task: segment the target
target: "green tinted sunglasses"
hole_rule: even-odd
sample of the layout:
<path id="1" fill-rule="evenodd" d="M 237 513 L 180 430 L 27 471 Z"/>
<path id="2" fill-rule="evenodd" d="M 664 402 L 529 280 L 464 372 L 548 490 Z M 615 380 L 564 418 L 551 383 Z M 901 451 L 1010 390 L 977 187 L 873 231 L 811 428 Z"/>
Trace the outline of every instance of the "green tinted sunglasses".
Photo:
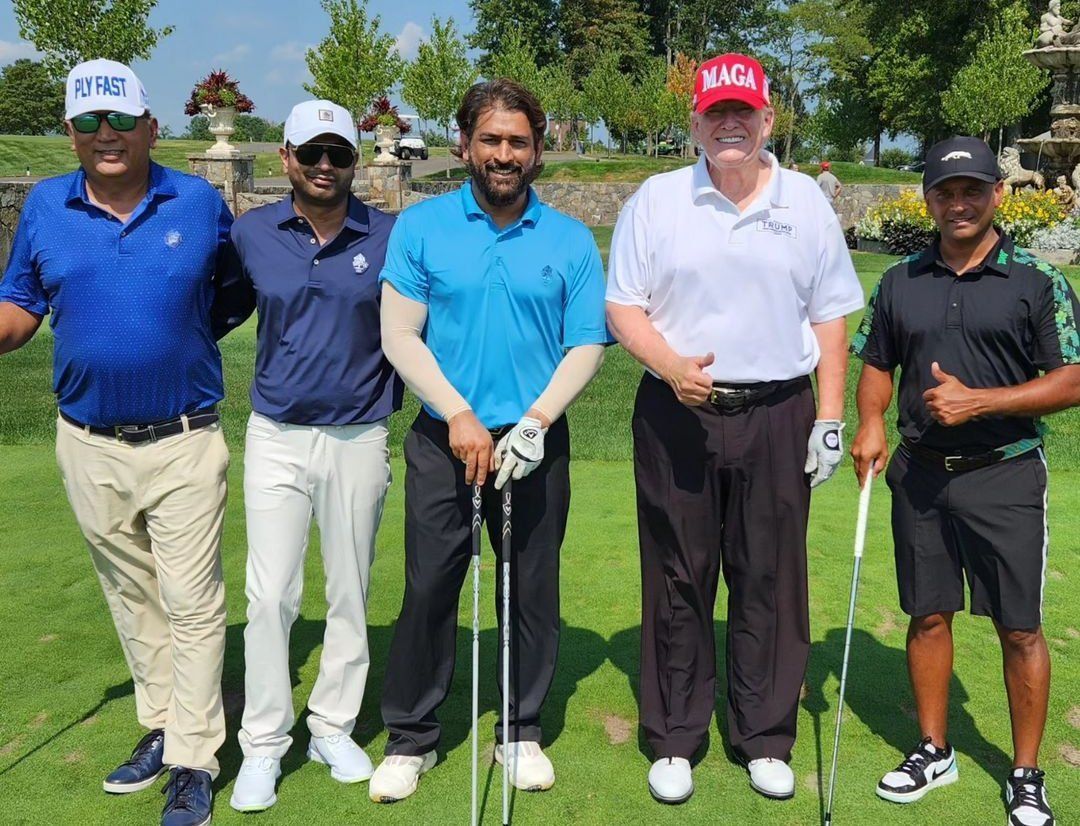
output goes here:
<path id="1" fill-rule="evenodd" d="M 97 132 L 103 120 L 107 121 L 112 129 L 119 132 L 126 132 L 134 129 L 138 120 L 143 116 L 139 116 L 116 112 L 111 112 L 106 114 L 88 113 L 75 116 L 70 119 L 73 128 L 76 132 L 88 134 Z"/>

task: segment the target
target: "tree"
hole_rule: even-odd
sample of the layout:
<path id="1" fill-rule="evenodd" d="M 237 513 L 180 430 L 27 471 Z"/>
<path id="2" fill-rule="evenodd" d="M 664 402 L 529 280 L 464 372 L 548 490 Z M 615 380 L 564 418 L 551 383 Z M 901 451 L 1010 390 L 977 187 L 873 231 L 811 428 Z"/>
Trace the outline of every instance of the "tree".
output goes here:
<path id="1" fill-rule="evenodd" d="M 316 48 L 306 50 L 306 64 L 313 78 L 312 84 L 304 84 L 304 89 L 317 97 L 331 100 L 347 109 L 357 119 L 377 97 L 386 95 L 402 76 L 404 61 L 397 51 L 393 36 L 380 31 L 381 18 L 377 15 L 369 19 L 367 9 L 368 0 L 321 0 L 321 6 L 330 18 L 329 32 Z"/>
<path id="2" fill-rule="evenodd" d="M 215 139 L 209 130 L 209 119 L 202 114 L 192 117 L 185 132 L 181 134 L 181 138 L 186 140 L 203 141 L 214 141 Z"/>
<path id="3" fill-rule="evenodd" d="M 64 83 L 52 78 L 44 64 L 26 59 L 20 59 L 0 69 L 0 134 L 37 135 L 53 134 L 62 131 L 64 118 Z"/>
<path id="4" fill-rule="evenodd" d="M 561 58 L 557 33 L 557 0 L 470 0 L 469 5 L 475 17 L 475 31 L 467 37 L 468 46 L 482 50 L 477 66 L 485 77 L 506 76 L 494 71 L 491 63 L 493 56 L 506 53 L 509 38 L 516 36 L 519 41 L 531 44 L 534 62 L 539 69 Z"/>
<path id="5" fill-rule="evenodd" d="M 156 29 L 147 25 L 147 17 L 157 4 L 157 0 L 12 0 L 20 35 L 45 55 L 44 62 L 54 77 L 60 77 L 77 63 L 96 58 L 105 58 L 128 64 L 136 60 L 147 60 L 159 41 L 173 32 L 174 27 L 169 25 Z"/>
<path id="6" fill-rule="evenodd" d="M 455 26 L 453 18 L 448 18 L 445 23 L 433 16 L 431 37 L 419 44 L 417 58 L 404 71 L 402 98 L 415 108 L 418 115 L 425 120 L 433 120 L 443 127 L 448 143 L 450 125 L 465 94 L 477 77 L 476 69 L 466 55 L 466 47 Z M 450 177 L 450 159 L 447 155 L 447 177 Z"/>
<path id="7" fill-rule="evenodd" d="M 518 82 L 535 93 L 540 89 L 540 71 L 537 65 L 536 51 L 532 44 L 525 38 L 520 30 L 510 28 L 503 40 L 501 50 L 488 56 L 486 75 L 488 79 L 505 78 Z"/>
<path id="8" fill-rule="evenodd" d="M 583 82 L 583 92 L 586 110 L 595 119 L 603 119 L 610 136 L 619 139 L 621 151 L 625 152 L 634 129 L 641 126 L 635 104 L 637 91 L 631 78 L 621 67 L 623 57 L 617 52 L 609 51 L 600 56 Z"/>
<path id="9" fill-rule="evenodd" d="M 581 91 L 576 89 L 565 60 L 549 64 L 540 70 L 538 85 L 536 91 L 546 112 L 551 120 L 563 126 L 570 124 L 570 133 L 577 135 L 579 126 L 578 121 L 582 118 L 584 108 Z M 555 133 L 556 149 L 561 151 L 567 133 L 563 128 L 553 129 Z"/>
<path id="10" fill-rule="evenodd" d="M 600 59 L 614 51 L 620 53 L 620 68 L 627 73 L 633 73 L 644 61 L 650 53 L 648 38 L 648 20 L 633 0 L 561 0 L 559 11 L 559 33 L 567 57 L 569 69 L 576 82 L 581 83 Z"/>
<path id="11" fill-rule="evenodd" d="M 1023 57 L 1021 52 L 1033 46 L 1034 36 L 1026 21 L 1026 12 L 1021 5 L 1015 4 L 1006 8 L 987 30 L 985 38 L 980 41 L 970 62 L 958 72 L 942 98 L 942 105 L 949 123 L 968 134 L 982 136 L 987 140 L 992 129 L 1000 129 L 1016 122 L 1030 111 L 1049 80 L 1046 74 Z"/>
<path id="12" fill-rule="evenodd" d="M 669 66 L 673 61 L 674 55 L 680 52 L 691 57 L 698 62 L 714 54 L 731 51 L 747 51 L 749 45 L 747 35 L 755 29 L 763 18 L 776 12 L 770 0 L 642 0 L 641 7 L 648 21 L 648 33 L 652 54 L 664 56 Z"/>

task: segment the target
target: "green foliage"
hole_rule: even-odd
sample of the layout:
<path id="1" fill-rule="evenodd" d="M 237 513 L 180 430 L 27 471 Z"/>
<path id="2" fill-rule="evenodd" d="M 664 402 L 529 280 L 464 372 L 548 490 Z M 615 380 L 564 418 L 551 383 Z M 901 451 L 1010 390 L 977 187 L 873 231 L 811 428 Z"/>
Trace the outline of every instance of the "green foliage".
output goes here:
<path id="1" fill-rule="evenodd" d="M 197 141 L 214 141 L 214 137 L 209 130 L 209 118 L 203 115 L 198 115 L 191 118 L 187 128 L 181 136 L 181 139 Z"/>
<path id="2" fill-rule="evenodd" d="M 636 72 L 651 51 L 648 40 L 648 20 L 633 0 L 562 0 L 559 9 L 559 24 L 562 41 L 569 65 L 571 76 L 580 80 L 585 78 L 602 58 L 614 52 L 620 55 L 619 67 L 626 73 Z"/>
<path id="3" fill-rule="evenodd" d="M 0 69 L 0 134 L 27 135 L 43 135 L 63 132 L 64 106 L 64 86 L 62 82 L 53 78 L 44 64 L 26 59 L 20 59 Z"/>
<path id="4" fill-rule="evenodd" d="M 54 77 L 61 76 L 77 63 L 96 58 L 106 58 L 129 64 L 136 60 L 148 60 L 158 41 L 174 32 L 171 24 L 158 29 L 147 26 L 147 17 L 157 5 L 158 0 L 11 0 L 21 36 L 34 44 L 39 51 L 45 54 L 45 62 Z"/>
<path id="5" fill-rule="evenodd" d="M 535 93 L 540 89 L 540 71 L 537 64 L 537 52 L 532 42 L 528 40 L 523 31 L 517 28 L 508 28 L 502 38 L 499 50 L 488 55 L 484 74 L 488 79 L 505 78 L 518 82 Z"/>
<path id="6" fill-rule="evenodd" d="M 376 98 L 386 95 L 402 76 L 404 61 L 396 50 L 394 37 L 380 30 L 381 18 L 377 15 L 369 19 L 367 8 L 369 0 L 321 0 L 321 6 L 330 18 L 329 32 L 318 46 L 306 51 L 306 63 L 314 81 L 304 85 L 305 90 L 320 98 L 328 99 L 344 107 L 358 118 Z"/>
<path id="7" fill-rule="evenodd" d="M 730 51 L 749 52 L 751 36 L 762 23 L 779 12 L 769 0 L 643 0 L 641 6 L 647 18 L 650 47 L 653 54 L 668 57 L 680 52 L 698 61 L 713 55 Z"/>
<path id="8" fill-rule="evenodd" d="M 534 64 L 541 68 L 561 58 L 557 29 L 557 2 L 553 0 L 468 0 L 475 19 L 475 30 L 467 36 L 468 46 L 482 51 L 478 66 L 484 77 L 512 77 L 496 70 L 491 63 L 495 57 L 506 53 L 512 39 L 530 44 Z"/>
<path id="9" fill-rule="evenodd" d="M 263 118 L 247 114 L 237 114 L 235 122 L 235 132 L 230 140 L 248 142 L 283 143 L 283 137 L 284 123 L 274 123 Z"/>
<path id="10" fill-rule="evenodd" d="M 1049 75 L 1022 57 L 1022 52 L 1034 46 L 1034 33 L 1027 24 L 1025 9 L 1018 3 L 1008 7 L 994 20 L 978 43 L 969 63 L 958 72 L 942 97 L 942 108 L 949 123 L 967 134 L 986 136 L 992 130 L 1013 124 L 1032 110 L 1039 95 L 1049 82 Z"/>
<path id="11" fill-rule="evenodd" d="M 634 107 L 635 90 L 633 81 L 621 67 L 622 56 L 613 50 L 600 55 L 583 82 L 583 87 L 586 115 L 590 121 L 603 120 L 610 134 L 619 140 L 624 151 L 635 129 L 641 130 L 642 126 Z"/>
<path id="12" fill-rule="evenodd" d="M 899 147 L 889 147 L 882 150 L 879 157 L 879 165 L 884 168 L 895 169 L 902 165 L 913 163 L 917 157 L 912 153 Z"/>

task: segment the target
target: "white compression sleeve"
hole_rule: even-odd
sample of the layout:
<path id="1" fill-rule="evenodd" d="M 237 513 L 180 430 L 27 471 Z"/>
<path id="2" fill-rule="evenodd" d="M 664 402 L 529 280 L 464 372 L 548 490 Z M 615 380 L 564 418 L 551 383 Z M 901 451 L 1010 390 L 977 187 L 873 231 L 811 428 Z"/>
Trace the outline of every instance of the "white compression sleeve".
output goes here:
<path id="1" fill-rule="evenodd" d="M 381 335 L 383 352 L 410 390 L 448 421 L 455 415 L 472 408 L 443 375 L 433 354 L 422 339 L 422 331 L 427 318 L 427 305 L 402 296 L 388 283 L 383 283 L 381 299 Z"/>
<path id="2" fill-rule="evenodd" d="M 532 407 L 553 422 L 561 416 L 567 408 L 581 393 L 600 368 L 604 357 L 604 345 L 597 344 L 575 346 L 566 353 L 554 372 L 546 388 Z"/>

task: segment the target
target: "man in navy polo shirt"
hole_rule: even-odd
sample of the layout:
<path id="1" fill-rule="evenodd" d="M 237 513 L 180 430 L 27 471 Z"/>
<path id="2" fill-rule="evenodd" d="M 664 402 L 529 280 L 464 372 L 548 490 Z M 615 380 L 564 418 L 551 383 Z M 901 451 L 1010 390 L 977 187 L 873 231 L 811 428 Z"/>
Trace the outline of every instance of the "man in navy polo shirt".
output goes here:
<path id="1" fill-rule="evenodd" d="M 309 700 L 310 759 L 330 766 L 332 778 L 348 784 L 369 779 L 373 770 L 370 760 L 350 736 L 363 698 L 369 661 L 366 627 L 367 587 L 378 525 L 390 477 L 387 444 L 389 414 L 400 407 L 403 388 L 380 347 L 378 278 L 394 218 L 365 205 L 350 192 L 356 165 L 357 132 L 348 110 L 325 99 L 295 105 L 286 122 L 282 162 L 293 188 L 292 196 L 246 213 L 233 225 L 232 238 L 243 268 L 237 283 L 225 286 L 219 308 L 234 326 L 258 307 L 259 318 L 255 374 L 245 450 L 245 504 L 248 542 L 245 707 L 239 739 L 245 757 L 230 802 L 237 811 L 260 811 L 276 803 L 275 786 L 295 718 L 288 658 L 290 629 L 298 614 L 303 584 L 303 562 L 313 513 L 320 527 L 328 609 L 319 673 Z"/>
<path id="2" fill-rule="evenodd" d="M 36 184 L 25 204 L 0 292 L 0 354 L 27 343 L 48 313 L 54 336 L 54 385 L 59 407 L 56 453 L 66 491 L 88 546 L 132 674 L 139 722 L 148 730 L 129 759 L 104 781 L 104 790 L 120 794 L 146 788 L 171 765 L 163 826 L 188 826 L 210 820 L 211 781 L 219 769 L 215 753 L 226 735 L 220 688 L 226 621 L 220 554 L 228 455 L 214 406 L 223 398 L 221 359 L 209 323 L 215 276 L 224 260 L 232 217 L 222 199 L 206 181 L 162 167 L 149 160 L 158 132 L 144 88 L 128 66 L 97 59 L 73 67 L 67 79 L 66 121 L 80 170 Z"/>
<path id="3" fill-rule="evenodd" d="M 390 734 L 385 759 L 371 779 L 369 794 L 377 802 L 392 802 L 414 793 L 420 775 L 434 765 L 441 731 L 435 712 L 447 695 L 453 674 L 458 597 L 470 556 L 471 488 L 474 481 L 483 486 L 497 467 L 498 478 L 484 490 L 484 507 L 493 547 L 498 548 L 499 487 L 514 478 L 511 607 L 512 637 L 510 703 L 510 743 L 501 743 L 502 722 L 496 724 L 496 761 L 508 760 L 511 780 L 519 789 L 542 790 L 554 784 L 554 770 L 541 748 L 540 710 L 553 678 L 559 635 L 558 559 L 569 507 L 569 433 L 563 413 L 599 368 L 606 336 L 602 266 L 595 243 L 586 227 L 542 204 L 529 185 L 539 173 L 546 114 L 534 96 L 516 83 L 500 80 L 471 87 L 456 116 L 462 132 L 458 149 L 472 180 L 454 192 L 409 208 L 394 227 L 381 276 L 383 344 L 388 357 L 425 404 L 406 438 L 406 590 L 388 660 L 381 710 Z M 501 582 L 495 601 L 501 615 Z"/>

